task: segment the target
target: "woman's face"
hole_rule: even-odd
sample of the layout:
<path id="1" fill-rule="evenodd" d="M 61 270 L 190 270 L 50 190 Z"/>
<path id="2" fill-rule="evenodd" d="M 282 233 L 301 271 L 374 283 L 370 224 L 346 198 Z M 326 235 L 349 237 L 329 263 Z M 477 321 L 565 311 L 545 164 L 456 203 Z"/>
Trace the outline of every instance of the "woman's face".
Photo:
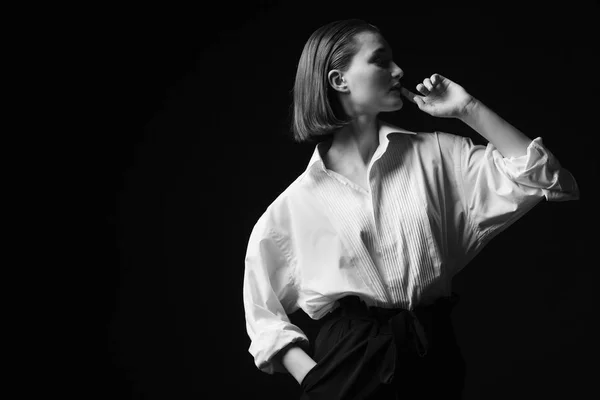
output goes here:
<path id="1" fill-rule="evenodd" d="M 346 103 L 353 114 L 374 114 L 399 110 L 403 105 L 402 97 L 399 88 L 392 89 L 393 85 L 397 84 L 403 75 L 403 71 L 392 61 L 392 51 L 387 43 L 380 34 L 369 32 L 363 32 L 354 37 L 360 49 L 353 58 L 350 66 L 347 71 L 342 74 L 346 82 L 348 90 Z"/>

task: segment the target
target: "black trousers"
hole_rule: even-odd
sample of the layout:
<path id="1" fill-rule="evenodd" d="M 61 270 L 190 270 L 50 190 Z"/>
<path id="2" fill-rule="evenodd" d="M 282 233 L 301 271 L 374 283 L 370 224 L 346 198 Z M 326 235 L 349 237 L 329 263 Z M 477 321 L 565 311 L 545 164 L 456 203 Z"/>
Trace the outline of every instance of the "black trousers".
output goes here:
<path id="1" fill-rule="evenodd" d="M 450 297 L 440 299 L 432 305 L 419 307 L 413 310 L 370 308 L 356 296 L 346 297 L 340 300 L 341 306 L 326 317 L 314 343 L 312 358 L 318 363 L 308 373 L 301 383 L 302 392 L 301 400 L 391 399 L 461 399 L 465 376 L 465 364 L 456 340 L 450 314 L 458 299 L 457 294 Z"/>

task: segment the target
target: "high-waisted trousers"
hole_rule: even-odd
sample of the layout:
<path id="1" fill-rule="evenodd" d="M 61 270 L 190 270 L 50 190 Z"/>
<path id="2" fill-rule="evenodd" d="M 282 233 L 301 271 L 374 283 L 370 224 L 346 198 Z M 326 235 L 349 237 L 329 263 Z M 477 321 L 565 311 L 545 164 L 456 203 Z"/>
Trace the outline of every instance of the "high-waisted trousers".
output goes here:
<path id="1" fill-rule="evenodd" d="M 417 307 L 413 310 L 369 307 L 355 295 L 339 299 L 340 307 L 325 317 L 312 347 L 312 357 L 317 363 L 307 374 L 301 383 L 301 400 L 398 399 L 404 400 L 417 399 L 443 399 L 450 400 L 461 399 L 465 377 L 465 363 L 457 343 L 450 314 L 458 299 L 457 294 L 442 298 L 430 305 Z"/>

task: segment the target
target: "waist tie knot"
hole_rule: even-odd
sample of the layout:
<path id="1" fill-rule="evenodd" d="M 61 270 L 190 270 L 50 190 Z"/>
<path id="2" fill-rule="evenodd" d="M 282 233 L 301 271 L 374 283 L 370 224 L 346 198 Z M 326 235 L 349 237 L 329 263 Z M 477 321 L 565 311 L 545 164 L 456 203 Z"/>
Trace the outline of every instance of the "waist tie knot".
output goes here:
<path id="1" fill-rule="evenodd" d="M 410 315 L 412 322 L 410 325 L 413 331 L 413 337 L 416 351 L 419 356 L 422 357 L 426 356 L 429 346 L 429 342 L 423 326 L 414 312 L 408 309 L 407 312 Z"/>
<path id="2" fill-rule="evenodd" d="M 369 307 L 357 296 L 348 296 L 339 300 L 341 312 L 345 315 L 357 317 L 373 318 L 390 327 L 398 350 L 415 352 L 421 357 L 426 357 L 431 345 L 431 325 L 433 321 L 442 318 L 448 318 L 452 309 L 458 302 L 459 296 L 454 293 L 449 297 L 438 298 L 432 305 L 420 306 L 413 310 L 398 308 L 392 309 Z"/>

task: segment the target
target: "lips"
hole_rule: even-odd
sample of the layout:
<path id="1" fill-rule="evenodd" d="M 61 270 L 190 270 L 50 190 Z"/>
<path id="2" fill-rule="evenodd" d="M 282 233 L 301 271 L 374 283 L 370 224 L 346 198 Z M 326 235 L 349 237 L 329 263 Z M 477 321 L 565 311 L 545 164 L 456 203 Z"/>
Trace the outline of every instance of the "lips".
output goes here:
<path id="1" fill-rule="evenodd" d="M 400 91 L 401 87 L 402 87 L 400 83 L 395 83 L 397 84 L 394 84 L 390 90 L 391 91 L 395 90 Z"/>

